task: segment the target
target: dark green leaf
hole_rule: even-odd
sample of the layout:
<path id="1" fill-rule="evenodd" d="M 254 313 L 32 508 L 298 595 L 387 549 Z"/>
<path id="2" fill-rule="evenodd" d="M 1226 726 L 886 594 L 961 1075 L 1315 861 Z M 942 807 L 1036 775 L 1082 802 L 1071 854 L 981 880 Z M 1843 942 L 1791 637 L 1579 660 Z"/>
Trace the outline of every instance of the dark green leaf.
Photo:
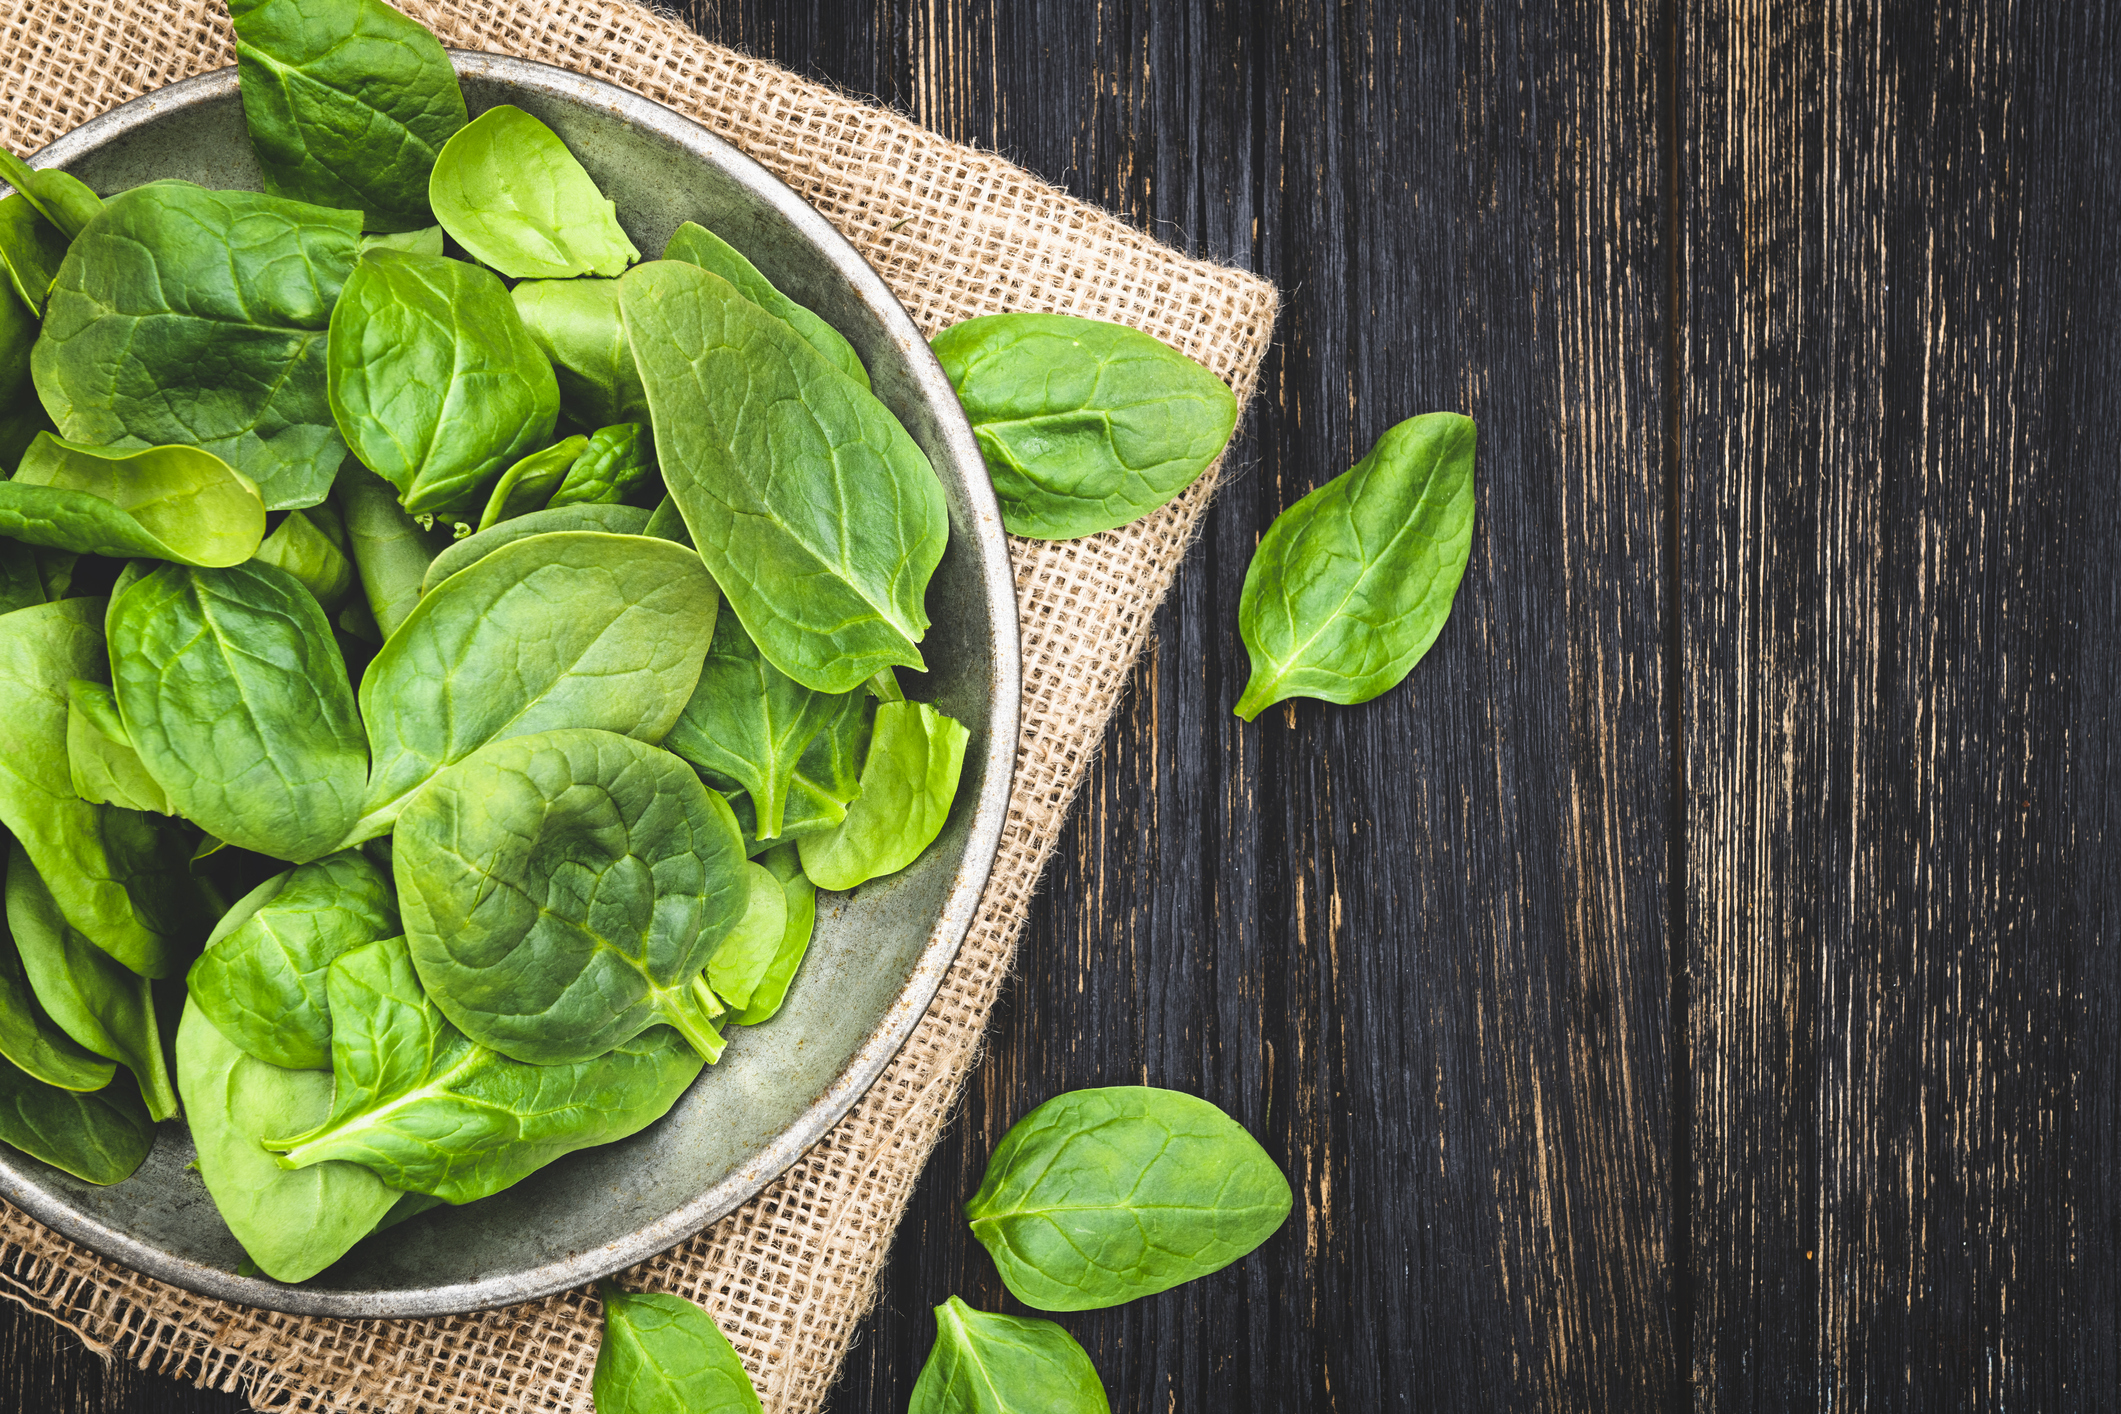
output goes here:
<path id="1" fill-rule="evenodd" d="M 37 1081 L 71 1091 L 94 1091 L 110 1083 L 116 1069 L 115 1062 L 88 1051 L 54 1022 L 37 1001 L 24 968 L 21 955 L 11 936 L 0 940 L 0 1055 Z"/>
<path id="2" fill-rule="evenodd" d="M 704 1309 L 678 1296 L 661 1293 L 627 1293 L 606 1282 L 599 1287 L 605 1314 L 604 1331 L 594 1370 L 592 1390 L 596 1414 L 758 1414 L 762 1406 L 740 1358 Z"/>
<path id="3" fill-rule="evenodd" d="M 104 204 L 94 191 L 68 173 L 54 169 L 32 169 L 11 151 L 0 147 L 0 178 L 29 200 L 33 207 L 68 240 L 75 239 L 100 210 Z"/>
<path id="4" fill-rule="evenodd" d="M 663 258 L 693 264 L 720 276 L 761 309 L 783 320 L 829 362 L 867 388 L 871 386 L 868 374 L 853 346 L 837 330 L 811 310 L 784 295 L 745 256 L 704 226 L 688 221 L 677 227 L 666 247 Z"/>
<path id="5" fill-rule="evenodd" d="M 39 328 L 36 316 L 15 294 L 10 286 L 0 285 L 0 407 L 18 407 L 25 402 L 35 402 L 35 395 L 31 386 L 33 352 L 39 338 Z"/>
<path id="6" fill-rule="evenodd" d="M 27 197 L 18 192 L 0 201 L 0 264 L 16 294 L 33 314 L 41 317 L 70 241 L 56 226 L 42 217 Z"/>
<path id="7" fill-rule="evenodd" d="M 648 420 L 647 403 L 619 313 L 617 282 L 613 279 L 527 280 L 513 288 L 512 298 L 530 334 L 552 362 L 566 414 L 587 427 Z"/>
<path id="8" fill-rule="evenodd" d="M 499 523 L 541 509 L 566 477 L 569 469 L 588 447 L 588 437 L 577 435 L 523 458 L 508 469 L 494 486 L 476 528 L 482 532 Z"/>
<path id="9" fill-rule="evenodd" d="M 129 1082 L 120 1081 L 93 1093 L 79 1093 L 44 1083 L 0 1058 L 0 1141 L 85 1181 L 101 1185 L 118 1184 L 135 1172 L 153 1146 L 154 1126 Z"/>
<path id="10" fill-rule="evenodd" d="M 656 476 L 652 437 L 643 424 L 628 422 L 600 428 L 591 435 L 587 445 L 547 504 L 553 508 L 579 504 L 617 503 L 627 499 Z"/>
<path id="11" fill-rule="evenodd" d="M 955 796 L 969 734 L 962 725 L 925 704 L 899 702 L 879 704 L 861 776 L 861 789 L 841 822 L 828 832 L 801 835 L 799 845 L 803 869 L 821 888 L 845 890 L 876 877 L 894 873 L 912 863 L 942 830 Z"/>
<path id="12" fill-rule="evenodd" d="M 134 748 L 109 685 L 90 680 L 74 678 L 69 685 L 67 748 L 71 783 L 76 794 L 85 801 L 164 815 L 176 814 L 173 802 L 144 766 Z"/>
<path id="13" fill-rule="evenodd" d="M 258 550 L 265 527 L 265 509 L 255 487 L 215 455 L 190 446 L 172 446 L 127 450 L 80 446 L 41 432 L 29 445 L 12 479 L 0 483 L 0 535 L 40 546 L 117 558 L 142 557 L 203 566 L 239 564 Z"/>
<path id="14" fill-rule="evenodd" d="M 572 531 L 638 536 L 644 533 L 651 513 L 636 507 L 606 504 L 580 504 L 534 511 L 502 522 L 448 546 L 428 566 L 422 592 L 430 592 L 443 581 L 505 545 L 535 535 Z"/>
<path id="15" fill-rule="evenodd" d="M 434 213 L 448 234 L 482 263 L 514 279 L 566 278 L 592 274 L 615 278 L 640 254 L 619 225 L 615 210 L 555 132 L 516 106 L 502 105 L 481 114 L 448 142 L 436 163 L 429 190 Z"/>
<path id="16" fill-rule="evenodd" d="M 977 1312 L 954 1295 L 935 1309 L 938 1330 L 935 1346 L 916 1383 L 908 1414 L 1110 1414 L 1106 1394 L 1092 1362 L 1076 1341 L 1054 1322 Z"/>
<path id="17" fill-rule="evenodd" d="M 766 852 L 758 862 L 782 884 L 786 924 L 777 950 L 750 994 L 749 1001 L 728 1019 L 735 1024 L 757 1025 L 771 1018 L 780 1008 L 805 955 L 814 930 L 816 913 L 816 886 L 801 872 L 795 845 L 785 843 Z"/>

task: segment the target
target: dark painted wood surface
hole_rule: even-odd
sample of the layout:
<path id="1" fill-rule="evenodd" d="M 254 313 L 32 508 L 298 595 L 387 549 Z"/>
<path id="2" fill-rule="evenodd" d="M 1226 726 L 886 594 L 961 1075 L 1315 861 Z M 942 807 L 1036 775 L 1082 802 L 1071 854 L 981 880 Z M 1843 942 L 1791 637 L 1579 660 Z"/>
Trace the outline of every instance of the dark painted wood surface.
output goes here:
<path id="1" fill-rule="evenodd" d="M 1062 1318 L 1094 1355 L 1118 1411 L 2108 1408 L 2121 1375 L 2117 859 L 2121 741 L 2107 724 L 2121 676 L 2121 493 L 2115 486 L 2117 38 L 2098 6 L 1901 3 L 1880 17 L 1816 3 L 1354 5 L 1153 0 L 691 4 L 700 31 L 900 107 L 948 134 L 992 148 L 1194 251 L 1269 274 L 1289 297 L 1276 351 L 1203 539 L 1190 556 L 1048 877 L 982 1066 L 922 1185 L 832 1410 L 902 1410 L 946 1294 L 1013 1310 L 957 1215 L 997 1137 L 1028 1107 L 1066 1087 L 1144 1081 L 1207 1095 L 1259 1134 L 1298 1188 L 1285 1233 L 1227 1272 L 1127 1308 Z M 1453 623 L 1405 687 L 1351 710 L 1304 703 L 1244 727 L 1227 713 L 1245 674 L 1233 610 L 1250 548 L 1279 509 L 1352 462 L 1391 421 L 1437 407 L 1480 420 L 1481 523 Z M 235 1410 L 241 1401 L 100 1364 L 41 1321 L 0 1310 L 0 1407 L 103 1414 Z"/>

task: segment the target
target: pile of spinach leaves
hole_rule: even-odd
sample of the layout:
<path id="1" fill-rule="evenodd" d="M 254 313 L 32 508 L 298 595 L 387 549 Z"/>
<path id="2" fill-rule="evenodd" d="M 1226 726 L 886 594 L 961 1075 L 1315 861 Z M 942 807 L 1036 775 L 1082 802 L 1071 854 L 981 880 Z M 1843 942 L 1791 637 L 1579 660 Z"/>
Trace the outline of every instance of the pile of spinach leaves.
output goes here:
<path id="1" fill-rule="evenodd" d="M 471 115 L 440 42 L 379 0 L 231 0 L 245 113 L 266 191 L 217 191 L 169 180 L 104 194 L 3 153 L 0 162 L 0 537 L 0 819 L 7 931 L 0 953 L 0 1140 L 92 1183 L 120 1183 L 143 1162 L 161 1121 L 188 1126 L 202 1183 L 260 1273 L 293 1283 L 323 1270 L 364 1237 L 433 1205 L 482 1199 L 562 1156 L 654 1124 L 724 1048 L 726 1028 L 769 1022 L 796 981 L 825 889 L 850 889 L 907 867 L 940 835 L 956 795 L 968 734 L 931 704 L 904 701 L 892 668 L 924 669 L 925 593 L 949 537 L 940 483 L 843 336 L 702 225 L 686 223 L 660 261 L 643 262 L 617 207 L 550 126 L 513 106 Z M 641 1297 L 629 1319 L 646 1333 L 663 1317 Z M 644 1379 L 619 1351 L 611 1379 Z"/>

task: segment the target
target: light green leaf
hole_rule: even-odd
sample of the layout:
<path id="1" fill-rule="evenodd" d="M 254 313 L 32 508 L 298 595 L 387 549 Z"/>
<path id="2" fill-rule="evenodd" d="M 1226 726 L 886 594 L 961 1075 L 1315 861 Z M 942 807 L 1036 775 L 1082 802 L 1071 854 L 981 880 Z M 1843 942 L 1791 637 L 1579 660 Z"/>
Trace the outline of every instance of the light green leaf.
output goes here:
<path id="1" fill-rule="evenodd" d="M 586 278 L 554 280 L 527 280 L 515 286 L 511 295 L 529 333 L 552 362 L 565 414 L 581 425 L 592 427 L 631 422 L 644 424 L 649 420 L 646 399 L 621 320 L 616 280 Z"/>
<path id="2" fill-rule="evenodd" d="M 93 190 L 68 173 L 54 169 L 32 169 L 11 151 L 0 147 L 0 178 L 29 200 L 33 207 L 69 241 L 76 239 L 105 203 Z"/>
<path id="3" fill-rule="evenodd" d="M 339 476 L 334 495 L 344 516 L 350 552 L 379 643 L 401 625 L 419 601 L 423 579 L 431 562 L 452 542 L 448 530 L 425 530 L 400 506 L 395 489 L 350 457 Z"/>
<path id="4" fill-rule="evenodd" d="M 27 197 L 18 192 L 0 200 L 0 267 L 4 267 L 8 282 L 30 312 L 41 318 L 70 241 L 56 226 L 42 217 Z"/>
<path id="5" fill-rule="evenodd" d="M 651 513 L 633 506 L 587 503 L 561 507 L 551 506 L 503 521 L 447 547 L 428 566 L 422 592 L 432 592 L 438 584 L 503 546 L 534 535 L 574 531 L 636 536 L 644 533 Z"/>
<path id="6" fill-rule="evenodd" d="M 329 514 L 329 506 L 288 513 L 278 528 L 261 543 L 254 558 L 288 573 L 309 590 L 327 614 L 338 608 L 355 586 L 355 570 L 343 550 L 319 525 L 319 519 Z"/>
<path id="7" fill-rule="evenodd" d="M 801 836 L 799 846 L 803 870 L 823 889 L 848 890 L 871 878 L 894 873 L 912 863 L 942 830 L 955 795 L 969 734 L 963 726 L 926 704 L 880 703 L 861 776 L 861 790 L 841 823 L 829 832 Z"/>
<path id="8" fill-rule="evenodd" d="M 447 233 L 482 263 L 511 278 L 532 279 L 620 275 L 640 254 L 618 224 L 614 207 L 551 128 L 517 107 L 503 104 L 480 115 L 450 139 L 437 160 L 429 189 L 434 212 Z"/>
<path id="9" fill-rule="evenodd" d="M 678 227 L 667 244 L 663 258 L 693 264 L 722 277 L 759 308 L 783 320 L 830 363 L 869 389 L 871 380 L 856 351 L 848 340 L 817 314 L 783 294 L 745 256 L 713 232 L 689 220 Z"/>
<path id="10" fill-rule="evenodd" d="M 587 436 L 576 435 L 523 458 L 508 469 L 494 486 L 476 528 L 481 531 L 490 529 L 501 521 L 515 518 L 543 508 L 588 445 Z"/>
<path id="11" fill-rule="evenodd" d="M 754 993 L 779 952 L 788 928 L 788 902 L 780 879 L 758 864 L 747 862 L 740 866 L 746 882 L 746 903 L 741 917 L 716 948 L 706 967 L 707 983 L 716 996 L 738 1011 L 750 1005 Z"/>
<path id="12" fill-rule="evenodd" d="M 71 783 L 76 794 L 85 801 L 164 815 L 176 814 L 174 804 L 142 763 L 125 728 L 112 691 L 105 683 L 75 678 L 69 684 L 67 747 Z"/>
<path id="13" fill-rule="evenodd" d="M 255 487 L 214 454 L 186 445 L 131 450 L 86 447 L 41 432 L 30 443 L 12 479 L 0 483 L 0 534 L 34 545 L 117 558 L 142 557 L 202 566 L 239 564 L 258 550 L 265 527 L 265 508 Z"/>
<path id="14" fill-rule="evenodd" d="M 773 848 L 761 857 L 760 864 L 782 884 L 786 925 L 777 950 L 751 992 L 749 1001 L 729 1018 L 734 1024 L 759 1025 L 778 1012 L 806 953 L 814 931 L 816 914 L 816 887 L 800 870 L 796 846 L 790 842 Z"/>
<path id="15" fill-rule="evenodd" d="M 411 231 L 396 233 L 366 234 L 360 239 L 359 250 L 363 253 L 377 249 L 386 249 L 433 257 L 442 257 L 446 251 L 444 233 L 439 226 L 429 226 Z"/>
<path id="16" fill-rule="evenodd" d="M 758 1414 L 762 1406 L 742 1361 L 704 1309 L 678 1296 L 661 1293 L 627 1293 L 606 1282 L 599 1286 L 606 1321 L 591 1383 L 596 1414 Z"/>
<path id="17" fill-rule="evenodd" d="M 937 1340 L 915 1386 L 908 1414 L 1109 1414 L 1109 1404 L 1100 1379 L 1087 1354 L 1066 1331 L 1053 1322 L 975 1311 L 954 1295 L 936 1309 Z"/>
<path id="18" fill-rule="evenodd" d="M 109 1084 L 117 1068 L 114 1062 L 88 1051 L 50 1018 L 36 999 L 24 968 L 20 951 L 10 936 L 0 940 L 0 1055 L 32 1079 L 69 1091 L 95 1091 Z"/>
<path id="19" fill-rule="evenodd" d="M 587 445 L 547 504 L 552 507 L 623 502 L 639 488 L 650 483 L 656 474 L 652 437 L 643 424 L 628 422 L 600 428 L 591 435 Z"/>

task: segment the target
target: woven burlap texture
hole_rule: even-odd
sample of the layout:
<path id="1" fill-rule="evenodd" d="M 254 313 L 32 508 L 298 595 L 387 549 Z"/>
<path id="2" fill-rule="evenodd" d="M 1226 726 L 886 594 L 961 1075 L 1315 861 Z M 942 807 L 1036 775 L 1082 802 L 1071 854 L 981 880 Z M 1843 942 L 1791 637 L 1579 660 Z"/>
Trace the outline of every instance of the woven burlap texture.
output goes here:
<path id="1" fill-rule="evenodd" d="M 991 880 L 957 962 L 906 1047 L 838 1127 L 754 1201 L 624 1278 L 629 1286 L 675 1292 L 705 1304 L 744 1357 L 768 1410 L 812 1411 L 834 1378 L 912 1189 L 969 1069 L 1043 865 L 1215 481 L 1213 470 L 1170 507 L 1124 530 L 1069 543 L 1011 542 L 1022 635 L 1024 702 L 1012 803 Z M 1201 361 L 1248 398 L 1271 334 L 1277 295 L 1260 279 L 1182 256 L 1001 160 L 726 48 L 621 0 L 398 0 L 450 46 L 522 56 L 615 82 L 692 117 L 763 163 L 830 219 L 874 265 L 927 333 L 975 315 L 1014 310 L 1055 310 L 1132 324 Z M 95 1347 L 218 1389 L 246 1388 L 258 1407 L 446 1411 L 587 1410 L 600 1318 L 586 1292 L 462 1318 L 370 1323 L 290 1317 L 204 1299 L 103 1260 L 0 1203 L 0 1292 L 57 1318 Z M 233 61 L 233 42 L 220 0 L 0 0 L 0 142 L 27 153 L 124 100 Z"/>

